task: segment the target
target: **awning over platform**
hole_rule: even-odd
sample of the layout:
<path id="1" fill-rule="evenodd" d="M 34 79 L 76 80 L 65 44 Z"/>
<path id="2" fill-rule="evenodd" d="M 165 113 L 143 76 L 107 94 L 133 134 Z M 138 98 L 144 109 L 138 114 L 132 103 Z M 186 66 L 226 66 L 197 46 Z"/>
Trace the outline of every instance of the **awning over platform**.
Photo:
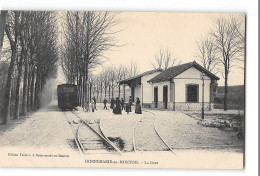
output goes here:
<path id="1" fill-rule="evenodd" d="M 135 85 L 139 84 L 140 86 L 141 82 L 141 77 L 146 75 L 151 74 L 158 71 L 162 71 L 162 69 L 155 69 L 153 70 L 152 70 L 145 72 L 141 74 L 139 74 L 135 76 L 122 80 L 118 82 L 121 86 L 121 84 L 126 84 L 130 87 L 135 87 Z"/>

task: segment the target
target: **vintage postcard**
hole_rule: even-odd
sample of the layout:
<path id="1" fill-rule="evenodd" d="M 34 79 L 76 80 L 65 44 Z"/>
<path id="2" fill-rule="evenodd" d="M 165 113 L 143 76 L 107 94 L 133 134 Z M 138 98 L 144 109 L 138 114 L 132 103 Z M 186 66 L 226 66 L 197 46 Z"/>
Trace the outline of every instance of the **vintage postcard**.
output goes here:
<path id="1" fill-rule="evenodd" d="M 245 127 L 245 50 L 246 14 L 240 13 L 123 12 L 89 11 L 23 11 L 1 10 L 0 15 L 0 162 L 1 167 L 84 167 L 107 168 L 173 168 L 196 169 L 244 169 Z"/>

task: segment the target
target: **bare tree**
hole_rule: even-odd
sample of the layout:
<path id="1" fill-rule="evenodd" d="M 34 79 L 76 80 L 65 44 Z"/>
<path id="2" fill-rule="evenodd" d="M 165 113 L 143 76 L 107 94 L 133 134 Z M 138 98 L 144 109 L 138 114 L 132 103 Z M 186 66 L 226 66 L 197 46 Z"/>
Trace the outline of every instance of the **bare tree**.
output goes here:
<path id="1" fill-rule="evenodd" d="M 3 123 L 3 124 L 7 124 L 10 123 L 10 109 L 11 93 L 12 75 L 14 70 L 15 64 L 15 60 L 17 56 L 17 53 L 18 47 L 20 20 L 19 22 L 20 13 L 19 11 L 15 11 L 8 14 L 8 18 L 5 30 L 7 36 L 11 47 L 11 51 L 12 53 L 9 67 L 8 72 L 7 80 L 6 85 L 4 103 Z"/>
<path id="2" fill-rule="evenodd" d="M 62 49 L 64 59 L 61 60 L 61 64 L 65 75 L 67 80 L 71 82 L 77 82 L 79 94 L 79 104 L 84 104 L 84 98 L 87 92 L 88 92 L 87 88 L 92 88 L 91 85 L 87 86 L 86 84 L 90 82 L 88 76 L 97 66 L 102 64 L 107 58 L 104 52 L 114 47 L 118 47 L 116 39 L 114 35 L 120 31 L 114 30 L 118 23 L 116 16 L 117 13 L 109 12 L 94 12 L 88 11 L 86 12 L 66 12 L 66 18 L 63 26 L 65 37 L 64 46 Z"/>
<path id="3" fill-rule="evenodd" d="M 89 90 L 89 102 L 91 102 L 91 100 L 93 97 L 93 91 L 94 87 L 93 89 L 95 80 L 94 77 L 94 75 L 90 74 L 88 78 Z"/>
<path id="4" fill-rule="evenodd" d="M 218 54 L 212 38 L 207 38 L 203 40 L 202 40 L 199 42 L 197 42 L 197 45 L 199 52 L 196 57 L 198 58 L 201 63 L 202 63 L 203 67 L 212 72 L 217 73 L 216 71 L 217 65 L 218 67 L 219 61 Z"/>
<path id="5" fill-rule="evenodd" d="M 121 89 L 119 88 L 121 88 L 119 82 L 120 81 L 124 79 L 126 79 L 126 77 L 128 73 L 128 69 L 125 67 L 121 65 L 117 67 L 116 70 L 116 81 L 118 89 L 118 96 L 120 99 L 120 93 Z M 124 88 L 124 93 L 125 91 L 125 86 Z"/>
<path id="6" fill-rule="evenodd" d="M 245 42 L 244 37 L 242 37 L 246 34 L 242 31 L 241 32 L 241 27 L 243 30 L 245 23 L 245 21 L 239 19 L 232 16 L 227 17 L 229 18 L 217 18 L 215 28 L 212 29 L 211 34 L 214 39 L 214 43 L 217 51 L 219 55 L 220 61 L 223 67 L 223 76 L 225 80 L 224 106 L 224 110 L 228 109 L 227 105 L 228 83 L 228 78 L 230 71 L 233 67 L 239 67 L 240 64 L 244 62 L 244 48 Z"/>
<path id="7" fill-rule="evenodd" d="M 5 96 L 2 104 L 4 105 L 3 122 L 5 124 L 9 123 L 10 119 L 10 111 L 12 110 L 15 119 L 19 117 L 20 107 L 20 100 L 22 96 L 22 115 L 26 114 L 27 110 L 37 109 L 44 103 L 40 100 L 43 92 L 48 93 L 50 92 L 48 90 L 44 89 L 47 79 L 55 77 L 57 72 L 56 62 L 58 58 L 57 53 L 56 40 L 57 42 L 56 33 L 57 29 L 55 26 L 55 13 L 43 11 L 39 12 L 21 11 L 9 11 L 7 15 L 5 30 L 9 43 L 11 54 L 11 58 L 9 64 L 8 72 L 5 85 Z M 20 85 L 23 80 L 23 92 L 21 97 L 21 90 Z M 11 103 L 15 105 L 14 108 L 10 106 Z M 43 102 L 47 104 L 47 98 Z M 24 76 L 22 81 L 22 75 Z M 49 97 L 47 94 L 46 97 Z"/>
<path id="8" fill-rule="evenodd" d="M 157 53 L 154 57 L 154 62 L 151 62 L 151 66 L 152 65 L 154 69 L 162 69 L 163 66 L 164 56 L 165 58 L 163 50 L 161 49 L 160 48 L 159 53 Z"/>
<path id="9" fill-rule="evenodd" d="M 6 23 L 6 19 L 8 11 L 4 10 L 3 10 L 1 11 L 0 12 L 0 57 L 1 59 L 2 47 L 3 47 L 4 33 Z"/>
<path id="10" fill-rule="evenodd" d="M 130 77 L 135 76 L 139 73 L 139 69 L 137 64 L 134 62 L 132 60 L 128 68 L 128 72 L 127 70 L 128 76 L 126 77 Z"/>
<path id="11" fill-rule="evenodd" d="M 108 74 L 109 76 L 109 83 L 110 81 L 109 88 L 109 99 L 110 97 L 110 90 L 111 92 L 111 97 L 114 98 L 114 89 L 116 86 L 116 69 L 114 67 L 110 67 L 109 70 Z"/>
<path id="12" fill-rule="evenodd" d="M 157 54 L 155 54 L 154 59 L 155 60 L 151 61 L 150 62 L 154 69 L 163 69 L 165 70 L 175 65 L 177 61 L 177 58 L 172 56 L 172 54 L 170 50 L 168 48 L 164 49 L 161 48 Z"/>
<path id="13" fill-rule="evenodd" d="M 98 86 L 99 84 L 100 98 L 100 104 L 102 102 L 103 96 L 104 81 L 104 76 L 102 71 L 98 76 L 98 80 L 97 81 L 99 82 Z"/>
<path id="14" fill-rule="evenodd" d="M 107 98 L 107 90 L 110 84 L 109 71 L 109 69 L 107 68 L 102 71 L 102 75 L 103 79 L 102 78 L 103 82 L 103 85 L 105 93 L 105 97 Z M 109 94 L 110 96 L 110 93 Z"/>

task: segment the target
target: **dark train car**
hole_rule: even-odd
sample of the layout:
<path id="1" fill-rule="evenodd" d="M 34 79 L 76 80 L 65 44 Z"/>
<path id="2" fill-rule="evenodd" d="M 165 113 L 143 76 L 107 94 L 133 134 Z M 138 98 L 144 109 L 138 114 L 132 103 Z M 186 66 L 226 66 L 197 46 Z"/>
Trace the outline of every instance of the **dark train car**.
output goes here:
<path id="1" fill-rule="evenodd" d="M 62 84 L 57 86 L 58 105 L 58 107 L 62 109 L 63 110 L 71 110 L 75 108 L 78 105 L 77 100 L 77 86 L 73 84 Z"/>

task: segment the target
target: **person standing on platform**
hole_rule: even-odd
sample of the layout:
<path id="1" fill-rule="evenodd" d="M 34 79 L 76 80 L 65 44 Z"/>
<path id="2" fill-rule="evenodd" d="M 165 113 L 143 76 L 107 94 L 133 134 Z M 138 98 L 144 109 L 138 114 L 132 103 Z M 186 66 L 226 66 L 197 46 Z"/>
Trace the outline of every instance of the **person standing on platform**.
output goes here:
<path id="1" fill-rule="evenodd" d="M 129 112 L 132 112 L 132 107 L 131 109 L 132 104 L 132 100 L 130 95 L 129 98 L 129 103 L 128 101 L 129 107 Z"/>
<path id="2" fill-rule="evenodd" d="M 114 104 L 115 102 L 114 98 L 112 98 L 110 104 L 110 108 L 113 109 L 114 108 Z"/>
<path id="3" fill-rule="evenodd" d="M 135 112 L 137 114 L 142 114 L 141 105 L 141 103 L 138 97 L 136 101 Z"/>
<path id="4" fill-rule="evenodd" d="M 118 97 L 117 97 L 115 101 L 115 108 L 113 109 L 113 113 L 116 114 L 122 114 L 121 107 L 121 103 Z"/>
<path id="5" fill-rule="evenodd" d="M 95 110 L 97 110 L 96 106 L 96 102 L 95 95 L 93 98 L 94 102 Z"/>
<path id="6" fill-rule="evenodd" d="M 93 113 L 95 110 L 95 102 L 93 97 L 92 99 L 91 105 L 92 111 Z"/>
<path id="7" fill-rule="evenodd" d="M 123 111 L 125 108 L 124 102 L 125 104 L 125 102 L 123 98 L 121 98 L 121 107 Z"/>
<path id="8" fill-rule="evenodd" d="M 104 108 L 102 108 L 107 110 L 107 105 L 106 107 L 107 101 L 106 97 L 105 97 L 103 102 L 104 106 Z"/>
<path id="9" fill-rule="evenodd" d="M 89 102 L 87 101 L 85 104 L 85 106 L 86 112 L 90 112 L 89 106 Z"/>

